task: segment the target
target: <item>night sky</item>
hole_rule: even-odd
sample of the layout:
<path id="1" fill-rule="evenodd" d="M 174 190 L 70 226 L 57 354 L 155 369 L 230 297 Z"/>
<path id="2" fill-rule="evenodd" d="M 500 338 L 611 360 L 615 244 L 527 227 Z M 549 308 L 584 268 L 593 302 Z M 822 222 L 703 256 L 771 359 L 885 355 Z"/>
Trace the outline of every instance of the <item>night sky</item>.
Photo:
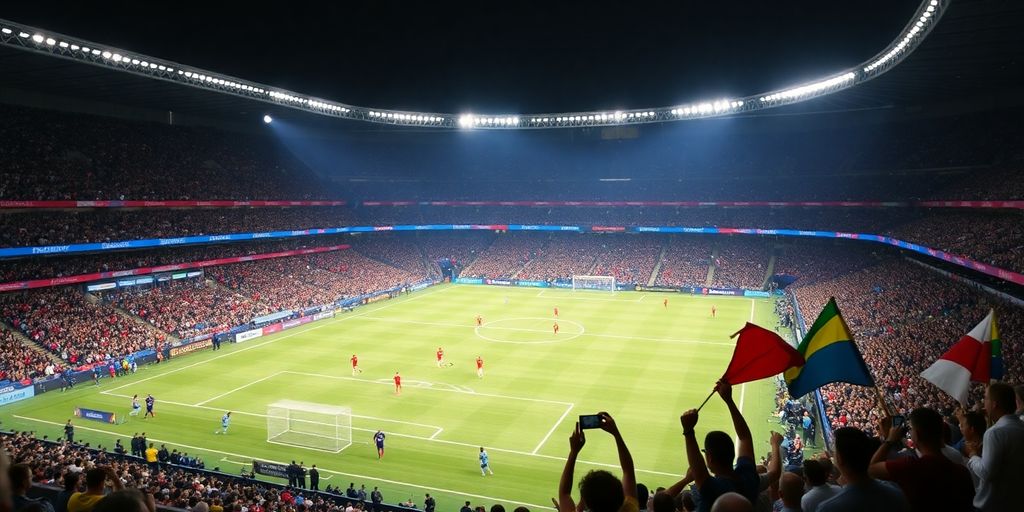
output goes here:
<path id="1" fill-rule="evenodd" d="M 411 1 L 231 3 L 141 2 L 5 3 L 0 17 L 206 69 L 351 104 L 373 107 L 448 112 L 543 112 L 627 108 L 672 105 L 700 99 L 741 96 L 792 85 L 849 67 L 869 58 L 895 38 L 920 3 L 912 0 L 732 2 L 682 1 L 640 5 L 636 2 L 482 2 L 463 4 Z"/>

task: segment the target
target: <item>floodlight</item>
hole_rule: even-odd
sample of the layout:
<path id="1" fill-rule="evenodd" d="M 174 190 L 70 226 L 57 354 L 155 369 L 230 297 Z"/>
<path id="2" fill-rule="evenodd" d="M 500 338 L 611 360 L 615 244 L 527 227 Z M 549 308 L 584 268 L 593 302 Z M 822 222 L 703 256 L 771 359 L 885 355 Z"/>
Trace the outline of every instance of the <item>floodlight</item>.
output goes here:
<path id="1" fill-rule="evenodd" d="M 263 122 L 267 124 L 270 124 L 273 120 L 273 119 L 269 114 L 263 116 Z"/>

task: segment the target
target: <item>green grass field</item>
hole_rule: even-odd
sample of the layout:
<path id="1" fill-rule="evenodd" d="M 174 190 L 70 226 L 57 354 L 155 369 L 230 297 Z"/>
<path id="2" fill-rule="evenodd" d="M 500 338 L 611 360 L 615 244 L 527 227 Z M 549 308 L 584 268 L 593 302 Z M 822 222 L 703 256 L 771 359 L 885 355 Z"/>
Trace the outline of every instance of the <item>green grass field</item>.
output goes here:
<path id="1" fill-rule="evenodd" d="M 254 458 L 319 465 L 324 485 L 381 487 L 386 503 L 396 503 L 410 497 L 420 505 L 426 492 L 436 496 L 440 510 L 454 510 L 464 502 L 549 507 L 567 451 L 567 440 L 577 416 L 604 410 L 613 414 L 632 452 L 640 481 L 652 488 L 676 482 L 686 467 L 678 415 L 702 402 L 728 364 L 734 343 L 728 337 L 749 320 L 769 328 L 777 324 L 771 301 L 763 299 L 691 297 L 674 294 L 585 292 L 458 285 L 443 285 L 341 314 L 336 318 L 224 348 L 220 353 L 205 351 L 143 368 L 134 376 L 80 385 L 65 393 L 53 392 L 0 409 L 3 427 L 22 429 L 57 438 L 76 406 L 127 414 L 131 395 L 152 393 L 156 399 L 156 419 L 135 418 L 116 426 L 76 419 L 78 439 L 106 446 L 144 430 L 151 441 L 201 456 L 209 466 L 235 473 Z M 354 443 L 339 454 L 267 443 L 266 405 L 284 399 L 352 407 Z M 733 394 L 753 429 L 758 458 L 766 453 L 773 394 L 770 380 L 736 386 Z M 613 441 L 601 431 L 590 431 L 577 470 L 577 478 L 591 468 L 618 468 Z M 698 434 L 718 428 L 733 433 L 727 411 L 717 396 L 702 410 Z M 379 461 L 370 437 L 378 428 L 388 433 L 386 458 Z M 481 477 L 477 460 L 479 445 L 487 448 L 495 476 Z M 214 435 L 223 412 L 234 411 L 228 436 Z M 433 355 L 440 345 L 453 365 L 438 369 Z M 353 377 L 348 357 L 358 353 L 363 373 Z M 399 370 L 403 378 L 403 394 L 395 396 L 391 378 Z M 478 379 L 474 361 L 478 354 L 484 358 L 486 375 Z M 560 309 L 560 334 L 552 334 L 553 307 Z M 483 315 L 484 327 L 475 327 L 475 315 Z M 711 305 L 717 306 L 717 319 L 710 318 Z"/>

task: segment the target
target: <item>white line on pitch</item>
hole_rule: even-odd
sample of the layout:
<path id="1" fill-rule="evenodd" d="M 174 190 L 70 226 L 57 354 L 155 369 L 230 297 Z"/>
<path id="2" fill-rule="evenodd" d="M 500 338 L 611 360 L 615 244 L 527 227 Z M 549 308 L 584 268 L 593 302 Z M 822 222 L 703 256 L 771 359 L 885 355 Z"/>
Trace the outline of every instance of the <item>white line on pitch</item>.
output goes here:
<path id="1" fill-rule="evenodd" d="M 567 406 L 572 404 L 568 402 L 515 396 L 473 392 L 468 392 L 457 389 L 426 387 L 416 389 L 464 394 L 470 394 L 476 396 L 510 399 Z M 390 385 L 390 380 L 382 381 L 371 381 L 350 377 L 291 371 L 287 370 L 280 373 L 285 373 L 312 377 L 342 380 L 350 380 L 365 383 L 385 385 Z"/>
<path id="2" fill-rule="evenodd" d="M 756 304 L 754 299 L 751 299 L 751 304 L 750 317 L 749 321 L 752 323 L 754 319 L 755 308 L 755 304 Z"/>
<path id="3" fill-rule="evenodd" d="M 588 336 L 606 338 L 685 344 L 697 344 L 727 346 L 734 346 L 736 343 L 728 342 L 720 342 L 666 338 L 655 338 L 624 335 L 605 334 L 589 332 L 578 333 L 579 337 Z M 473 327 L 466 324 L 449 323 L 429 322 L 371 317 L 367 316 L 360 319 L 384 322 L 397 323 L 443 327 Z M 549 330 L 545 330 L 510 327 L 488 327 L 485 325 L 486 328 L 496 330 L 503 330 L 524 332 L 549 333 Z"/>
<path id="4" fill-rule="evenodd" d="M 448 489 L 434 487 L 358 474 L 342 472 L 318 467 L 319 471 L 365 480 L 382 482 L 394 485 L 406 486 L 431 491 L 462 496 L 477 498 L 489 501 L 508 502 L 534 507 L 539 509 L 546 508 L 545 506 L 507 499 L 487 496 Z M 184 448 L 206 452 L 248 459 L 256 459 L 278 464 L 286 464 L 285 462 L 262 458 L 208 448 L 188 445 L 169 440 L 154 438 L 148 438 L 152 441 L 162 443 L 169 443 Z M 116 432 L 76 425 L 78 429 L 96 432 L 118 437 L 124 437 L 124 435 Z M 22 416 L 14 415 L 20 419 L 58 426 L 62 426 L 62 423 Z"/>
<path id="5" fill-rule="evenodd" d="M 566 300 L 578 300 L 599 301 L 610 302 L 633 303 L 638 303 L 643 300 L 644 295 L 637 299 L 615 299 L 591 297 L 587 297 L 568 295 L 561 295 L 557 296 L 545 295 L 548 290 L 541 290 L 535 297 L 553 301 Z M 596 291 L 582 291 L 579 293 L 592 293 Z"/>
<path id="6" fill-rule="evenodd" d="M 203 405 L 241 390 L 245 388 L 277 376 L 284 372 L 278 372 L 256 380 L 255 380 L 226 392 L 215 396 L 206 400 L 196 403 L 195 405 L 199 406 Z"/>
<path id="7" fill-rule="evenodd" d="M 403 300 L 388 303 L 380 307 L 370 310 L 325 321 L 317 325 L 255 344 L 221 355 L 211 357 L 149 377 L 120 386 L 102 391 L 99 393 L 110 395 L 115 391 L 197 366 L 254 349 L 302 334 L 306 332 L 354 318 L 359 318 L 365 315 L 397 305 L 406 303 L 439 293 L 452 288 L 446 287 L 422 294 Z"/>
<path id="8" fill-rule="evenodd" d="M 566 410 L 548 432 L 531 453 L 531 455 L 536 455 L 537 453 L 550 437 L 572 409 L 575 405 L 570 403 Z"/>
<path id="9" fill-rule="evenodd" d="M 388 433 L 389 436 L 399 437 L 463 447 L 470 447 L 475 448 L 479 447 L 481 443 L 469 443 L 435 438 L 436 433 L 429 437 L 398 433 Z M 490 446 L 490 451 L 557 460 L 563 462 L 565 458 L 519 450 L 501 448 Z M 222 409 L 206 406 L 198 406 L 185 403 L 162 400 L 162 404 L 215 411 L 222 411 Z M 613 464 L 590 461 L 580 459 L 579 463 L 602 467 L 619 468 L 619 464 Z M 636 468 L 637 472 L 666 476 L 678 477 L 678 473 L 670 473 L 653 470 L 647 470 Z M 233 414 L 266 418 L 266 414 L 255 413 L 235 410 Z M 376 432 L 376 429 L 367 429 L 352 426 L 352 429 L 369 432 Z M 40 421 L 47 421 L 33 418 L 23 417 L 25 419 Z M 126 398 L 131 398 L 127 395 L 111 395 Z M 399 420 L 383 420 L 395 422 Z M 360 444 L 369 444 L 364 442 Z"/>

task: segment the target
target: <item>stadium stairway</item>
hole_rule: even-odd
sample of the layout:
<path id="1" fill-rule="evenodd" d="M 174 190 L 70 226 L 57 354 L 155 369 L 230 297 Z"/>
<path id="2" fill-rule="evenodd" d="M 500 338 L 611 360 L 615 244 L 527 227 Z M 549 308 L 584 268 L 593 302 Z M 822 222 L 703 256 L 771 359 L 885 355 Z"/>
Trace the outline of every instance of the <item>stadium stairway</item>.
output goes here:
<path id="1" fill-rule="evenodd" d="M 766 269 L 766 273 L 763 280 L 761 284 L 761 289 L 766 289 L 768 285 L 770 277 L 774 274 L 774 267 L 777 261 L 777 257 L 773 249 L 773 251 L 767 265 Z"/>
<path id="2" fill-rule="evenodd" d="M 718 260 L 719 252 L 718 248 L 714 247 L 712 255 L 709 262 L 709 266 L 706 279 L 705 286 L 713 286 L 716 267 L 714 262 Z"/>
<path id="3" fill-rule="evenodd" d="M 116 306 L 112 303 L 106 304 L 111 307 L 115 313 L 144 327 L 148 330 L 158 335 L 165 336 L 167 341 L 173 343 L 180 341 L 179 338 L 152 325 L 148 322 Z M 103 304 L 102 299 L 89 293 L 85 293 L 86 299 L 96 304 Z"/>
<path id="4" fill-rule="evenodd" d="M 658 276 L 666 253 L 668 249 L 668 244 L 663 244 L 658 259 L 647 282 L 647 286 L 651 287 L 655 285 Z"/>
<path id="5" fill-rule="evenodd" d="M 10 331 L 14 337 L 20 341 L 22 345 L 44 356 L 49 360 L 55 363 L 61 364 L 65 362 L 62 360 L 55 354 L 34 341 L 19 330 L 14 328 L 5 322 L 0 322 L 0 326 L 5 330 Z"/>
<path id="6" fill-rule="evenodd" d="M 427 254 L 425 249 L 418 243 L 414 244 L 414 245 L 419 254 L 427 276 L 430 277 L 440 276 L 440 268 L 437 262 L 431 261 Z"/>

